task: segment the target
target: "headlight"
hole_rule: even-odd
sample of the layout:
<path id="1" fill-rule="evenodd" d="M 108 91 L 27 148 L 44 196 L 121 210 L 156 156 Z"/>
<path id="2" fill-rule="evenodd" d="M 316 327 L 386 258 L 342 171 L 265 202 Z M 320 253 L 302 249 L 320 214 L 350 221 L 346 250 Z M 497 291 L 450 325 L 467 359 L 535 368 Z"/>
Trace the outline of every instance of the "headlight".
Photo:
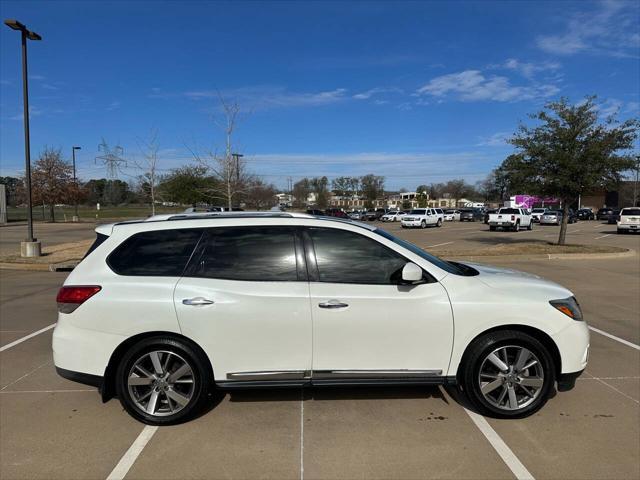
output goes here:
<path id="1" fill-rule="evenodd" d="M 562 313 L 566 315 L 575 320 L 583 320 L 581 309 L 575 297 L 570 297 L 565 299 L 551 300 L 549 303 L 555 308 Z"/>

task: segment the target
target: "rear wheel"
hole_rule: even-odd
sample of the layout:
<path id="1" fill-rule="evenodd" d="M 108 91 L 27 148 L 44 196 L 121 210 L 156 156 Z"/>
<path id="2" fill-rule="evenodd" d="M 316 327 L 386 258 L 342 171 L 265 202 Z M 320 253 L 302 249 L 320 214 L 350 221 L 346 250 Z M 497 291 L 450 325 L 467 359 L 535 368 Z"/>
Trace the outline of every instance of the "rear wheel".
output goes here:
<path id="1" fill-rule="evenodd" d="M 520 229 L 520 223 L 518 222 L 517 221 L 514 227 L 513 226 L 513 231 L 516 232 L 518 232 Z"/>
<path id="2" fill-rule="evenodd" d="M 168 425 L 183 422 L 199 412 L 203 408 L 212 380 L 211 370 L 206 359 L 188 343 L 177 339 L 161 337 L 155 337 L 143 340 L 129 349 L 121 360 L 116 373 L 116 391 L 122 405 L 129 414 L 138 420 L 151 425 Z"/>
<path id="3" fill-rule="evenodd" d="M 533 221 L 530 221 L 529 226 L 528 224 L 527 230 L 531 231 L 532 229 L 533 231 Z"/>
<path id="4" fill-rule="evenodd" d="M 474 341 L 469 347 L 463 358 L 459 375 L 460 384 L 470 401 L 481 413 L 500 418 L 520 418 L 528 416 L 536 412 L 546 403 L 555 383 L 555 371 L 551 355 L 542 343 L 535 338 L 520 331 L 505 331 L 490 332 Z"/>

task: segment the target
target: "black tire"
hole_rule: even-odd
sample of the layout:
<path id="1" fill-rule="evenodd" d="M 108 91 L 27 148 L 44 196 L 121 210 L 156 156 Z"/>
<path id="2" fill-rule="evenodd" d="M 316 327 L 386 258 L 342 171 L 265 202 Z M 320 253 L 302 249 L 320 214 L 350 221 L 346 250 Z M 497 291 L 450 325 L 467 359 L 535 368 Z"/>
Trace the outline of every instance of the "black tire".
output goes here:
<path id="1" fill-rule="evenodd" d="M 482 414 L 496 418 L 523 418 L 533 414 L 543 407 L 554 390 L 556 365 L 554 365 L 553 358 L 545 346 L 535 338 L 522 332 L 513 330 L 503 330 L 488 333 L 476 339 L 470 344 L 465 352 L 458 371 L 458 381 L 460 387 L 473 406 Z M 479 376 L 482 365 L 486 358 L 497 349 L 505 346 L 526 348 L 538 358 L 543 374 L 543 383 L 536 397 L 531 403 L 515 410 L 508 410 L 495 406 L 486 399 L 481 390 Z"/>
<path id="2" fill-rule="evenodd" d="M 617 229 L 617 234 L 623 234 L 625 233 L 623 229 Z"/>
<path id="3" fill-rule="evenodd" d="M 116 393 L 124 409 L 134 418 L 148 425 L 171 425 L 184 422 L 201 412 L 208 399 L 208 394 L 213 384 L 213 377 L 209 360 L 199 351 L 188 342 L 176 338 L 164 337 L 152 337 L 141 341 L 131 347 L 120 360 L 116 373 L 115 381 Z M 148 414 L 137 405 L 128 385 L 128 377 L 135 363 L 142 357 L 154 351 L 169 352 L 187 363 L 191 369 L 192 386 L 188 403 L 175 413 L 171 414 Z M 162 403 L 162 394 L 166 403 L 171 406 L 166 393 L 159 393 L 158 402 Z M 167 365 L 167 374 L 170 370 L 172 365 Z M 179 406 L 175 401 L 173 404 Z"/>
<path id="4" fill-rule="evenodd" d="M 442 226 L 442 221 L 443 220 L 439 219 L 437 221 L 436 227 L 439 228 Z"/>
<path id="5" fill-rule="evenodd" d="M 496 231 L 496 226 L 489 226 L 489 230 L 492 231 Z"/>
<path id="6" fill-rule="evenodd" d="M 532 229 L 533 231 L 533 221 L 531 221 L 527 228 L 527 230 L 531 231 Z"/>
<path id="7" fill-rule="evenodd" d="M 427 225 L 425 220 L 422 220 L 421 224 L 420 225 L 422 229 L 428 228 L 427 227 Z"/>
<path id="8" fill-rule="evenodd" d="M 512 227 L 513 232 L 518 232 L 520 229 L 520 224 L 521 223 L 517 222 L 516 223 L 513 228 Z"/>

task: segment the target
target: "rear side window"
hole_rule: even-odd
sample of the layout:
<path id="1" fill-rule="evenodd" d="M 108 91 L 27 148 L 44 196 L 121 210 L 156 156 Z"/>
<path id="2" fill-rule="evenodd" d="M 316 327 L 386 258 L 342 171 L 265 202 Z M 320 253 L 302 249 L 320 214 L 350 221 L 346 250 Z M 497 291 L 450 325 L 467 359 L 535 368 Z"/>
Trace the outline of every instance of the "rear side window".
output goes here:
<path id="1" fill-rule="evenodd" d="M 132 276 L 181 276 L 202 234 L 203 229 L 174 229 L 143 232 L 134 235 L 126 240 L 109 255 L 107 262 L 111 269 L 119 275 Z"/>
<path id="2" fill-rule="evenodd" d="M 99 247 L 105 240 L 109 238 L 109 236 L 104 234 L 98 233 L 97 234 L 96 238 L 93 243 L 88 250 L 83 258 L 83 259 L 90 255 L 93 251 Z"/>
<path id="3" fill-rule="evenodd" d="M 520 210 L 515 208 L 501 208 L 499 211 L 500 214 L 520 214 Z"/>
<path id="4" fill-rule="evenodd" d="M 397 284 L 401 276 L 401 270 L 407 262 L 405 258 L 376 241 L 362 235 L 343 230 L 319 228 L 313 228 L 309 230 L 312 239 L 316 257 L 319 281 L 333 283 L 380 284 Z"/>
<path id="5" fill-rule="evenodd" d="M 236 228 L 215 228 L 208 231 L 202 250 L 197 259 L 194 256 L 194 264 L 189 270 L 187 276 L 245 281 L 298 281 L 296 254 L 295 229 L 287 227 L 238 227 Z"/>

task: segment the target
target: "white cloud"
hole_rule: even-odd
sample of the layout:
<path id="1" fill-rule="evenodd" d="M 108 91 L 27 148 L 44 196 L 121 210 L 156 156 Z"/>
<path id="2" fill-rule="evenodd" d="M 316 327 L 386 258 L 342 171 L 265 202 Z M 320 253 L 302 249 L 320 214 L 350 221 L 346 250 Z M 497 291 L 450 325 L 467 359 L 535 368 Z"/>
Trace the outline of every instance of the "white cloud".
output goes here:
<path id="1" fill-rule="evenodd" d="M 347 89 L 339 88 L 333 90 L 314 92 L 293 92 L 277 87 L 249 87 L 222 91 L 212 90 L 191 91 L 183 93 L 186 97 L 194 100 L 209 99 L 217 99 L 220 95 L 227 99 L 233 99 L 247 109 L 256 110 L 263 110 L 275 108 L 312 107 L 333 104 L 347 99 Z"/>
<path id="2" fill-rule="evenodd" d="M 110 103 L 106 108 L 107 111 L 112 111 L 117 109 L 120 108 L 121 104 L 121 102 L 119 101 L 114 101 Z"/>
<path id="3" fill-rule="evenodd" d="M 601 115 L 607 117 L 618 114 L 621 110 L 623 105 L 622 101 L 615 99 L 607 99 L 602 102 L 596 105 L 596 107 Z"/>
<path id="4" fill-rule="evenodd" d="M 638 34 L 637 20 L 640 10 L 638 3 L 609 0 L 601 2 L 596 10 L 582 12 L 571 15 L 562 33 L 539 36 L 536 40 L 538 47 L 547 52 L 558 55 L 569 55 L 583 52 L 623 57 L 638 57 L 638 49 L 640 45 L 640 34 Z M 582 5 L 593 5 L 586 2 Z"/>
<path id="5" fill-rule="evenodd" d="M 559 88 L 554 85 L 548 84 L 541 85 L 537 84 L 522 86 L 514 86 L 506 76 L 492 76 L 486 77 L 480 70 L 467 70 L 457 73 L 444 75 L 434 78 L 416 92 L 420 95 L 428 95 L 441 98 L 451 95 L 462 101 L 496 101 L 503 102 L 527 100 L 552 96 L 559 92 Z"/>
<path id="6" fill-rule="evenodd" d="M 511 58 L 506 60 L 503 64 L 495 66 L 495 68 L 499 68 L 511 70 L 518 72 L 523 76 L 530 79 L 537 73 L 545 71 L 554 71 L 561 68 L 561 64 L 557 62 L 541 62 L 537 63 L 533 62 L 523 62 L 513 58 Z"/>
<path id="7" fill-rule="evenodd" d="M 43 111 L 32 105 L 30 106 L 29 107 L 29 117 L 30 119 L 34 117 L 39 116 L 43 113 Z M 23 113 L 20 113 L 18 114 L 8 118 L 11 120 L 21 121 L 25 118 Z"/>
<path id="8" fill-rule="evenodd" d="M 488 137 L 482 137 L 480 141 L 477 146 L 491 147 L 502 146 L 507 145 L 507 140 L 513 135 L 509 132 L 498 132 Z"/>
<path id="9" fill-rule="evenodd" d="M 353 98 L 360 100 L 370 99 L 372 96 L 384 93 L 402 93 L 402 90 L 396 87 L 376 87 L 366 91 L 353 95 Z"/>
<path id="10" fill-rule="evenodd" d="M 41 75 L 30 74 L 28 77 L 30 80 L 42 81 L 46 79 L 46 77 Z"/>

